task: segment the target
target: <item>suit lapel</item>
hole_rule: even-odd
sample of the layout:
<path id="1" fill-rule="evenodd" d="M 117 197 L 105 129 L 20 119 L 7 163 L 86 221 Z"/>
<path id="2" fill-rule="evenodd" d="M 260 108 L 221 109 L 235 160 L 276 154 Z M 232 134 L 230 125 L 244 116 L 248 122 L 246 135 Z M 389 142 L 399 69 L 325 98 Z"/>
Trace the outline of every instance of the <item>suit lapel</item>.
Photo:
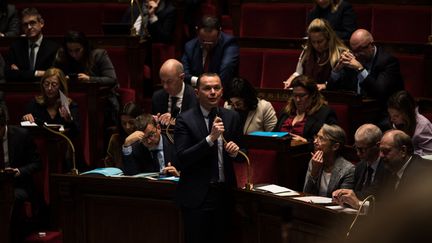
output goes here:
<path id="1" fill-rule="evenodd" d="M 245 134 L 249 128 L 253 120 L 256 120 L 252 118 L 256 117 L 255 116 L 257 112 L 257 109 L 253 110 L 255 111 L 251 111 L 249 112 L 245 122 L 245 124 L 243 128 L 243 133 Z"/>
<path id="2" fill-rule="evenodd" d="M 336 185 L 340 179 L 340 175 L 341 165 L 340 157 L 336 159 L 334 167 L 332 171 L 331 176 L 328 187 L 327 191 L 327 195 L 333 191 Z"/>

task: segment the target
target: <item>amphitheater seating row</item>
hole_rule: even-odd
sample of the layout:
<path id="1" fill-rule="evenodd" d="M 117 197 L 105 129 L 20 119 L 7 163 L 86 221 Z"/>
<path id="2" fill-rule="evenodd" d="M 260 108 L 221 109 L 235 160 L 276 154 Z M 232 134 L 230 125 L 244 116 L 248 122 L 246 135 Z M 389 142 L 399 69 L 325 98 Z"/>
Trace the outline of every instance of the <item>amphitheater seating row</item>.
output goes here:
<path id="1" fill-rule="evenodd" d="M 357 24 L 359 28 L 364 28 L 370 30 L 376 41 L 415 43 L 426 43 L 431 32 L 432 7 L 428 6 L 403 6 L 370 4 L 354 4 L 353 8 L 357 16 Z M 240 37 L 259 38 L 300 38 L 305 36 L 307 14 L 312 8 L 313 4 L 289 3 L 245 3 L 241 6 L 240 29 Z"/>

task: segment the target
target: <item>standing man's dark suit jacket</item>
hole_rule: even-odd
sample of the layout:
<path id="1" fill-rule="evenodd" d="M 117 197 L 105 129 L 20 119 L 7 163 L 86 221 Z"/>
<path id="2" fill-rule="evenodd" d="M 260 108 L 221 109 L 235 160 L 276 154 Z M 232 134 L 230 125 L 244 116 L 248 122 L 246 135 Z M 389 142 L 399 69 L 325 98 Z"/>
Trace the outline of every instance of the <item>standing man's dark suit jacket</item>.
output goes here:
<path id="1" fill-rule="evenodd" d="M 41 163 L 39 155 L 36 151 L 36 147 L 34 143 L 32 138 L 29 133 L 26 129 L 14 126 L 7 126 L 8 151 L 10 167 L 19 169 L 21 174 L 17 177 L 15 177 L 14 185 L 16 189 L 17 188 L 24 190 L 27 195 L 25 196 L 31 197 L 34 191 L 33 173 L 41 168 Z"/>
<path id="2" fill-rule="evenodd" d="M 211 168 L 214 157 L 213 148 L 216 144 L 210 147 L 205 138 L 209 133 L 201 110 L 198 105 L 184 112 L 177 117 L 174 135 L 175 145 L 178 156 L 178 162 L 177 167 L 181 172 L 177 193 L 177 199 L 181 206 L 188 208 L 195 208 L 201 205 L 204 200 L 209 189 L 211 178 Z M 225 130 L 223 134 L 227 142 L 232 141 L 239 145 L 239 140 L 242 134 L 242 129 L 239 116 L 236 112 L 222 108 L 219 108 L 218 116 L 222 119 Z M 236 179 L 232 162 L 241 156 L 240 154 L 235 158 L 230 157 L 225 150 L 223 152 L 225 183 L 232 187 L 236 186 Z"/>
<path id="3" fill-rule="evenodd" d="M 367 161 L 360 161 L 356 166 L 354 176 L 354 191 L 358 198 L 361 200 L 365 199 L 367 196 L 372 195 L 377 196 L 387 187 L 389 182 L 391 178 L 391 172 L 385 167 L 384 162 L 380 160 L 377 167 L 377 171 L 375 172 L 374 181 L 367 187 L 363 186 L 363 183 L 366 179 Z"/>
<path id="4" fill-rule="evenodd" d="M 11 44 L 6 61 L 5 74 L 6 80 L 11 81 L 34 82 L 38 82 L 40 78 L 34 76 L 35 71 L 30 69 L 29 56 L 29 51 L 28 40 L 25 38 L 20 38 Z M 35 70 L 45 70 L 49 69 L 53 64 L 59 46 L 58 44 L 43 37 L 42 41 L 37 54 L 35 64 Z M 18 66 L 19 70 L 12 70 L 11 67 L 12 63 Z"/>
<path id="5" fill-rule="evenodd" d="M 129 155 L 123 155 L 123 162 L 124 166 L 123 170 L 125 175 L 133 175 L 141 173 L 150 172 L 160 172 L 160 165 L 155 163 L 152 158 L 151 153 L 139 140 L 132 145 L 132 153 Z M 175 166 L 177 162 L 174 145 L 170 142 L 167 136 L 162 134 L 163 148 L 164 157 L 166 166 L 170 161 L 173 166 Z"/>
<path id="6" fill-rule="evenodd" d="M 209 72 L 215 73 L 220 76 L 224 89 L 228 89 L 231 81 L 238 73 L 239 57 L 239 47 L 235 38 L 222 32 L 221 31 L 217 44 L 212 50 L 211 59 L 209 66 Z M 191 85 L 191 76 L 198 76 L 204 73 L 203 62 L 203 55 L 201 45 L 198 38 L 194 38 L 185 44 L 185 49 L 182 58 L 182 63 L 184 67 L 185 77 L 185 82 Z"/>
<path id="7" fill-rule="evenodd" d="M 168 105 L 169 95 L 164 89 L 160 89 L 153 94 L 152 101 L 152 114 L 159 114 L 157 113 L 163 114 L 167 112 L 168 110 Z M 180 112 L 183 112 L 193 107 L 197 106 L 197 99 L 193 87 L 188 84 L 185 84 L 185 87 L 183 97 L 182 104 L 180 108 Z"/>

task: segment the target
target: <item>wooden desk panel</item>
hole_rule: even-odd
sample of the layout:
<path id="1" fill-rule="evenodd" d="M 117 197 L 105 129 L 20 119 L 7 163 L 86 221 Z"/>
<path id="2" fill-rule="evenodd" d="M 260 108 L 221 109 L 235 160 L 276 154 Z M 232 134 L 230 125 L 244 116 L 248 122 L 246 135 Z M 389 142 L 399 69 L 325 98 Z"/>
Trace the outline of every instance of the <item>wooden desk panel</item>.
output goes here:
<path id="1" fill-rule="evenodd" d="M 182 228 L 180 212 L 173 200 L 176 184 L 168 182 L 148 181 L 142 179 L 60 175 L 55 173 L 51 178 L 53 207 L 58 217 L 58 223 L 63 232 L 65 243 L 80 242 L 92 243 L 129 242 L 182 242 Z M 314 242 L 325 239 L 339 239 L 345 232 L 339 232 L 335 235 L 332 231 L 333 226 L 340 223 L 346 224 L 353 217 L 327 209 L 322 206 L 305 203 L 292 199 L 256 192 L 245 191 L 239 189 L 234 192 L 237 201 L 234 225 L 236 229 L 236 242 L 270 242 L 274 243 L 285 242 Z"/>

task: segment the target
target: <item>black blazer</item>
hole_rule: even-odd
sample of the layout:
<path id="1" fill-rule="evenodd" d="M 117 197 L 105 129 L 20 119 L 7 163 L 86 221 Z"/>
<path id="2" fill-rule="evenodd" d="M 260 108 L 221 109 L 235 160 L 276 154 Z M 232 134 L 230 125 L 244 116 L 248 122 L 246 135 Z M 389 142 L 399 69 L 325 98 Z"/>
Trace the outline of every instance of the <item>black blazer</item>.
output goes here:
<path id="1" fill-rule="evenodd" d="M 398 187 L 396 191 L 397 192 L 410 193 L 413 189 L 413 185 L 416 186 L 420 185 L 431 178 L 432 172 L 432 164 L 430 160 L 424 159 L 417 154 L 412 155 L 412 159 L 406 168 L 399 183 Z"/>
<path id="2" fill-rule="evenodd" d="M 317 18 L 326 19 L 339 37 L 345 40 L 349 40 L 352 33 L 357 29 L 356 20 L 356 16 L 351 4 L 347 2 L 342 0 L 336 12 L 331 12 L 331 8 L 330 6 L 324 9 L 316 5 L 313 9 L 309 12 L 307 20 L 307 25 L 309 25 L 311 21 Z"/>
<path id="3" fill-rule="evenodd" d="M 158 21 L 152 23 L 147 26 L 152 42 L 170 43 L 173 41 L 175 29 L 176 29 L 177 11 L 171 1 L 167 1 L 161 0 L 155 14 L 158 18 Z M 123 16 L 123 23 L 131 23 L 131 9 L 130 7 Z M 137 5 L 135 3 L 133 10 L 133 15 L 134 17 L 133 22 L 135 22 L 139 15 L 139 10 Z M 147 14 L 147 9 L 144 9 L 144 14 Z M 143 0 L 143 5 L 145 2 Z"/>
<path id="4" fill-rule="evenodd" d="M 30 70 L 29 55 L 29 51 L 28 40 L 25 38 L 20 38 L 11 44 L 6 60 L 5 74 L 6 80 L 10 81 L 33 82 L 37 82 L 41 79 L 34 76 L 34 70 Z M 45 70 L 49 69 L 52 65 L 56 56 L 57 51 L 60 46 L 56 43 L 49 40 L 44 37 L 39 48 L 36 58 L 35 66 L 35 70 Z M 12 63 L 18 66 L 19 70 L 12 70 L 11 67 Z"/>
<path id="5" fill-rule="evenodd" d="M 36 146 L 32 138 L 27 129 L 15 126 L 11 126 L 7 125 L 8 151 L 10 167 L 19 169 L 21 174 L 15 178 L 14 185 L 16 188 L 20 188 L 26 191 L 30 195 L 33 193 L 34 189 L 33 177 L 32 176 L 35 172 L 41 168 L 41 162 L 40 157 L 36 150 Z"/>
<path id="6" fill-rule="evenodd" d="M 169 95 L 164 89 L 160 89 L 153 94 L 152 101 L 152 114 L 156 114 L 158 113 L 163 114 L 167 112 L 168 111 L 168 107 Z M 182 105 L 180 111 L 181 112 L 183 112 L 187 110 L 192 107 L 194 107 L 198 104 L 197 100 L 193 87 L 188 84 L 185 84 L 185 87 L 183 96 Z"/>
<path id="7" fill-rule="evenodd" d="M 332 109 L 327 106 L 322 106 L 317 112 L 307 117 L 307 119 L 304 128 L 302 137 L 308 140 L 308 142 L 313 142 L 314 137 L 319 131 L 324 124 L 325 123 L 330 125 L 337 124 L 337 118 L 336 114 Z M 284 112 L 279 118 L 277 123 L 273 131 L 280 131 L 284 122 L 290 115 Z"/>
<path id="8" fill-rule="evenodd" d="M 124 174 L 129 175 L 133 175 L 141 173 L 150 172 L 159 172 L 160 170 L 159 164 L 155 163 L 152 158 L 151 153 L 139 140 L 132 145 L 132 153 L 129 155 L 123 155 L 123 168 Z M 174 145 L 171 143 L 166 135 L 162 135 L 163 147 L 164 157 L 166 166 L 170 161 L 172 166 L 176 166 L 177 162 Z"/>
<path id="9" fill-rule="evenodd" d="M 211 166 L 214 161 L 214 152 L 213 147 L 210 147 L 205 138 L 209 133 L 201 110 L 198 105 L 182 113 L 177 117 L 174 135 L 175 145 L 178 157 L 178 168 L 182 171 L 177 189 L 177 201 L 182 207 L 193 208 L 198 207 L 204 200 L 209 188 L 211 177 Z M 240 140 L 242 133 L 242 129 L 239 116 L 236 112 L 222 108 L 219 108 L 218 116 L 222 119 L 225 128 L 224 137 L 227 142 L 233 141 L 241 147 Z M 223 155 L 224 163 L 224 167 L 225 183 L 232 187 L 236 187 L 236 180 L 232 161 L 242 158 L 238 155 L 236 159 L 231 157 L 224 151 Z"/>
<path id="10" fill-rule="evenodd" d="M 399 61 L 381 48 L 377 46 L 377 51 L 375 57 L 373 58 L 369 74 L 362 82 L 361 86 L 366 96 L 379 100 L 384 107 L 389 97 L 394 93 L 404 88 L 403 80 L 400 71 Z M 341 71 L 339 80 L 329 80 L 327 88 L 329 90 L 341 90 L 357 92 L 357 85 L 358 81 L 357 79 L 358 71 L 347 68 L 345 68 Z"/>
<path id="11" fill-rule="evenodd" d="M 375 197 L 379 196 L 383 189 L 387 187 L 392 175 L 391 171 L 390 171 L 385 167 L 384 162 L 380 160 L 375 173 L 374 181 L 367 187 L 363 187 L 362 185 L 366 178 L 365 179 L 367 167 L 367 162 L 361 160 L 356 166 L 354 176 L 354 189 L 355 193 L 360 200 L 362 200 L 370 195 L 374 195 Z"/>
<path id="12" fill-rule="evenodd" d="M 6 12 L 1 12 L 0 15 L 0 32 L 4 34 L 5 36 L 10 37 L 14 37 L 19 35 L 20 31 L 20 21 L 18 17 L 17 11 L 14 5 L 10 4 L 8 4 L 6 8 Z"/>

